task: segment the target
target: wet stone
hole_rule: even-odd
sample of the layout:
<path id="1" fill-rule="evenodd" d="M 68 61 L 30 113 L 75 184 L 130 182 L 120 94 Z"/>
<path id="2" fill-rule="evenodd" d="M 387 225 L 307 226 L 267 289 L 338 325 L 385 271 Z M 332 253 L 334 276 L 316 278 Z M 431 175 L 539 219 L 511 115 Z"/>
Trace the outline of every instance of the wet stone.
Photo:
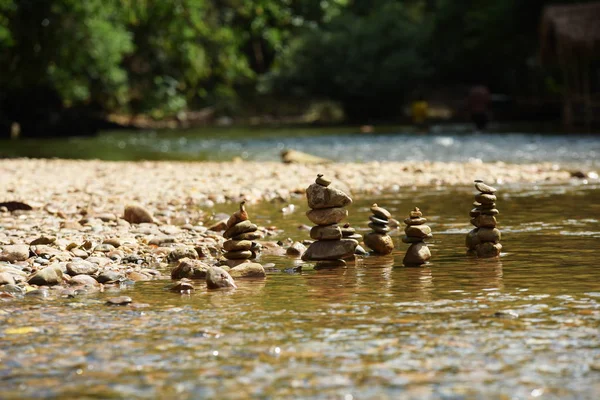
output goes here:
<path id="1" fill-rule="evenodd" d="M 411 244 L 412 243 L 422 242 L 424 239 L 425 238 L 417 237 L 410 237 L 405 235 L 401 239 L 403 243 Z"/>
<path id="2" fill-rule="evenodd" d="M 481 243 L 481 242 L 478 236 L 478 228 L 472 230 L 467 234 L 466 239 L 466 247 L 470 250 L 475 250 L 477 245 Z"/>
<path id="3" fill-rule="evenodd" d="M 313 242 L 302 256 L 302 260 L 308 261 L 341 259 L 353 254 L 358 242 L 352 239 L 342 239 L 338 240 Z"/>
<path id="4" fill-rule="evenodd" d="M 478 239 L 482 242 L 489 242 L 496 243 L 500 241 L 501 239 L 501 232 L 496 228 L 479 228 L 477 235 Z"/>
<path id="5" fill-rule="evenodd" d="M 124 279 L 124 277 L 121 273 L 116 271 L 108 270 L 109 271 L 104 271 L 98 275 L 99 276 L 95 279 L 100 283 L 102 283 L 117 282 Z"/>
<path id="6" fill-rule="evenodd" d="M 421 242 L 412 244 L 407 251 L 405 256 L 403 260 L 404 265 L 418 265 L 422 264 L 426 262 L 431 258 L 431 254 L 428 247 L 425 243 Z"/>
<path id="7" fill-rule="evenodd" d="M 491 204 L 495 203 L 496 199 L 497 199 L 495 195 L 483 193 L 478 193 L 480 194 L 475 195 L 475 200 L 476 202 L 481 203 L 481 205 Z"/>
<path id="8" fill-rule="evenodd" d="M 310 210 L 306 213 L 306 215 L 310 221 L 317 225 L 327 225 L 336 224 L 340 222 L 348 216 L 348 212 L 345 208 L 337 207 L 333 207 L 335 208 L 330 208 Z"/>
<path id="9" fill-rule="evenodd" d="M 183 279 L 182 280 L 178 282 L 173 286 L 170 289 L 170 291 L 178 293 L 189 293 L 195 290 L 194 286 L 193 285 L 189 280 Z"/>
<path id="10" fill-rule="evenodd" d="M 208 269 L 206 277 L 207 288 L 210 289 L 233 288 L 237 288 L 237 286 L 232 278 L 228 272 L 224 269 L 220 267 L 213 266 Z"/>
<path id="11" fill-rule="evenodd" d="M 472 224 L 477 227 L 484 228 L 495 228 L 497 224 L 497 222 L 496 218 L 492 215 L 487 215 L 483 214 L 485 215 L 480 215 L 472 220 Z"/>
<path id="12" fill-rule="evenodd" d="M 316 261 L 314 268 L 316 270 L 323 269 L 344 268 L 348 265 L 347 264 L 344 260 L 324 260 L 320 261 Z"/>
<path id="13" fill-rule="evenodd" d="M 242 201 L 239 206 L 239 210 L 237 211 L 228 218 L 225 224 L 225 228 L 223 229 L 218 229 L 221 230 L 228 229 L 234 226 L 235 225 L 247 220 L 248 220 L 249 217 L 247 212 L 245 208 L 245 201 Z"/>
<path id="14" fill-rule="evenodd" d="M 253 247 L 253 242 L 249 240 L 243 240 L 239 241 L 233 240 L 228 240 L 223 243 L 223 249 L 226 251 L 240 251 L 249 250 Z"/>
<path id="15" fill-rule="evenodd" d="M 390 231 L 390 228 L 386 225 L 377 224 L 372 222 L 368 224 L 368 227 L 372 229 L 374 232 L 382 234 L 385 234 Z"/>
<path id="16" fill-rule="evenodd" d="M 223 237 L 227 238 L 231 238 L 245 233 L 254 232 L 258 229 L 257 225 L 253 224 L 250 220 L 244 220 L 229 228 L 223 233 Z"/>
<path id="17" fill-rule="evenodd" d="M 168 254 L 167 258 L 167 262 L 172 263 L 177 261 L 183 258 L 188 258 L 197 259 L 198 255 L 194 247 L 185 246 L 181 246 L 174 249 Z"/>
<path id="18" fill-rule="evenodd" d="M 133 301 L 131 297 L 127 296 L 117 296 L 119 297 L 114 297 L 108 298 L 106 304 L 109 305 L 127 305 L 131 303 Z"/>
<path id="19" fill-rule="evenodd" d="M 371 207 L 370 210 L 374 216 L 387 221 L 391 218 L 391 213 L 387 210 L 378 206 L 375 202 Z"/>
<path id="20" fill-rule="evenodd" d="M 364 235 L 364 241 L 365 245 L 371 249 L 376 253 L 381 254 L 390 254 L 394 248 L 394 244 L 392 239 L 389 235 L 378 233 L 372 232 Z"/>
<path id="21" fill-rule="evenodd" d="M 310 238 L 317 240 L 337 240 L 342 238 L 342 231 L 336 223 L 331 225 L 319 226 L 315 226 L 311 229 L 310 234 Z"/>
<path id="22" fill-rule="evenodd" d="M 299 257 L 305 252 L 307 248 L 302 243 L 295 241 L 291 246 L 286 249 L 286 255 L 294 257 Z"/>
<path id="23" fill-rule="evenodd" d="M 171 279 L 175 279 L 175 280 L 184 278 L 193 279 L 205 279 L 207 272 L 210 267 L 206 264 L 198 260 L 194 259 L 187 258 L 179 259 L 178 265 L 174 267 L 171 271 Z"/>
<path id="24" fill-rule="evenodd" d="M 233 240 L 240 241 L 247 240 L 251 241 L 259 239 L 260 239 L 264 236 L 259 232 L 255 231 L 256 232 L 251 232 L 243 233 L 232 238 Z"/>
<path id="25" fill-rule="evenodd" d="M 390 221 L 385 219 L 377 218 L 376 216 L 372 215 L 368 217 L 370 221 L 376 224 L 385 225 L 389 225 Z"/>
<path id="26" fill-rule="evenodd" d="M 359 241 L 363 239 L 362 235 L 355 233 L 356 234 L 346 235 L 348 236 L 343 236 L 343 239 L 352 239 L 358 241 Z"/>
<path id="27" fill-rule="evenodd" d="M 499 210 L 494 208 L 490 209 L 481 209 L 481 214 L 486 215 L 490 215 L 495 216 L 499 214 Z"/>
<path id="28" fill-rule="evenodd" d="M 265 269 L 261 264 L 257 263 L 246 262 L 238 265 L 232 268 L 229 272 L 232 278 L 264 278 L 266 275 Z"/>
<path id="29" fill-rule="evenodd" d="M 405 228 L 405 232 L 406 236 L 412 237 L 423 238 L 427 238 L 431 237 L 431 229 L 429 226 L 425 225 L 410 225 Z"/>
<path id="30" fill-rule="evenodd" d="M 499 256 L 502 248 L 502 245 L 499 243 L 484 242 L 476 246 L 476 253 L 479 258 L 491 258 Z"/>

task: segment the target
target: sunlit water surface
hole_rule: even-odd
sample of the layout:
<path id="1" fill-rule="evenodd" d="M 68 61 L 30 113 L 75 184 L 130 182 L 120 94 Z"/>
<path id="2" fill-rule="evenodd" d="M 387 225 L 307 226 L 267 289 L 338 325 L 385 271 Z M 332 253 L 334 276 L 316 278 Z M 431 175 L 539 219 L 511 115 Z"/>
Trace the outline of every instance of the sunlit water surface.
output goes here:
<path id="1" fill-rule="evenodd" d="M 392 256 L 363 258 L 343 269 L 323 270 L 304 269 L 300 274 L 283 271 L 301 263 L 288 257 L 262 256 L 262 264 L 275 263 L 266 280 L 238 280 L 238 290 L 208 292 L 202 282 L 197 282 L 197 291 L 189 296 L 168 292 L 169 281 L 142 282 L 123 292 L 145 307 L 109 307 L 103 302 L 115 292 L 70 299 L 4 301 L 0 306 L 0 398 L 261 398 L 375 399 L 566 398 L 594 399 L 600 391 L 600 268 L 597 261 L 600 248 L 600 188 L 584 185 L 567 187 L 504 187 L 498 197 L 504 252 L 499 260 L 478 260 L 465 256 L 464 241 L 472 198 L 470 190 L 424 189 L 384 195 L 376 200 L 401 220 L 415 204 L 422 208 L 435 234 L 430 246 L 433 256 L 430 264 L 416 269 L 401 266 L 406 247 L 393 232 L 396 248 Z M 305 203 L 297 203 L 297 212 L 283 217 L 280 204 L 265 204 L 251 209 L 253 222 L 281 227 L 280 239 L 306 239 L 309 233 L 297 227 L 305 223 Z M 348 220 L 364 234 L 372 199 L 356 196 Z"/>

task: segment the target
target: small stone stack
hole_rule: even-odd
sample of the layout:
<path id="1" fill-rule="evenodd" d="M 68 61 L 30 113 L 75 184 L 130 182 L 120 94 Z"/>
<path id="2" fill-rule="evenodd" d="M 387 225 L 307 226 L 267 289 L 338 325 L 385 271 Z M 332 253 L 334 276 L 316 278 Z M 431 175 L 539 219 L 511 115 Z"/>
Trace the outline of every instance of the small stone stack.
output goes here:
<path id="1" fill-rule="evenodd" d="M 386 209 L 380 207 L 374 203 L 371 207 L 372 214 L 369 218 L 371 222 L 368 225 L 373 231 L 364 236 L 364 244 L 376 253 L 384 255 L 390 254 L 394 248 L 394 244 L 391 237 L 387 233 L 391 230 L 388 226 L 391 215 Z"/>
<path id="2" fill-rule="evenodd" d="M 223 235 L 228 240 L 223 243 L 223 247 L 226 252 L 223 256 L 229 260 L 245 260 L 255 258 L 260 247 L 257 243 L 253 242 L 253 240 L 259 239 L 263 236 L 256 230 L 259 228 L 248 219 L 248 214 L 244 207 L 245 202 L 240 202 L 240 209 L 230 216 L 226 224 L 227 228 Z"/>
<path id="3" fill-rule="evenodd" d="M 422 215 L 422 213 L 418 207 L 415 207 L 410 213 L 408 218 L 403 221 L 407 225 L 405 229 L 405 235 L 402 239 L 403 242 L 410 244 L 403 261 L 404 265 L 421 265 L 428 261 L 431 257 L 430 251 L 424 240 L 432 237 L 431 228 L 427 225 L 425 225 L 426 219 Z"/>
<path id="4" fill-rule="evenodd" d="M 316 224 L 310 231 L 310 237 L 316 241 L 311 243 L 302 256 L 303 261 L 317 261 L 316 267 L 346 266 L 344 258 L 352 256 L 359 242 L 352 238 L 343 237 L 342 230 L 338 223 L 348 216 L 348 212 L 344 207 L 352 203 L 352 199 L 341 190 L 329 187 L 331 182 L 319 174 L 315 182 L 306 189 L 306 194 L 310 210 L 306 214 L 310 221 Z M 344 231 L 347 236 L 355 235 L 353 228 L 345 227 Z"/>
<path id="5" fill-rule="evenodd" d="M 499 257 L 502 247 L 500 243 L 501 235 L 500 231 L 496 227 L 497 223 L 496 216 L 500 213 L 496 208 L 496 189 L 487 185 L 482 180 L 475 180 L 474 183 L 478 192 L 475 196 L 474 208 L 470 211 L 471 222 L 476 228 L 470 231 L 466 238 L 466 245 L 468 249 L 468 254 L 476 255 L 481 258 Z"/>

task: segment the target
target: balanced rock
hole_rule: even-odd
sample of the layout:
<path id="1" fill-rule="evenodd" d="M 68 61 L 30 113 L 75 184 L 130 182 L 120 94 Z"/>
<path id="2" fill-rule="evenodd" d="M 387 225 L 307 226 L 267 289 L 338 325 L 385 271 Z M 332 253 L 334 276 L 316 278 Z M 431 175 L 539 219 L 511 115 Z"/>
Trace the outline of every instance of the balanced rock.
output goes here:
<path id="1" fill-rule="evenodd" d="M 481 258 L 499 257 L 502 247 L 500 243 L 501 233 L 497 228 L 497 219 L 496 217 L 499 213 L 495 203 L 497 199 L 496 193 L 496 189 L 486 184 L 480 180 L 474 180 L 474 186 L 478 192 L 474 197 L 475 201 L 472 205 L 476 206 L 468 213 L 471 217 L 471 223 L 476 227 L 468 233 L 466 239 L 466 245 L 469 254 L 473 254 Z"/>
<path id="2" fill-rule="evenodd" d="M 310 221 L 317 225 L 321 226 L 326 225 L 336 224 L 340 222 L 348 216 L 348 212 L 345 208 L 339 207 L 332 207 L 334 208 L 313 209 L 308 211 L 306 214 Z"/>
<path id="3" fill-rule="evenodd" d="M 229 239 L 222 245 L 225 252 L 223 255 L 228 261 L 226 262 L 231 266 L 235 266 L 243 263 L 247 260 L 256 258 L 262 246 L 253 240 L 262 238 L 262 234 L 258 230 L 258 226 L 250 221 L 248 212 L 245 207 L 245 203 L 243 200 L 239 206 L 239 210 L 232 214 L 227 223 L 227 228 L 222 237 Z"/>
<path id="4" fill-rule="evenodd" d="M 352 199 L 344 192 L 338 189 L 327 186 L 324 186 L 318 183 L 313 183 L 306 190 L 306 195 L 308 202 L 308 206 L 312 209 L 319 209 L 337 207 L 344 207 L 352 203 Z"/>
<path id="5" fill-rule="evenodd" d="M 337 224 L 331 224 L 333 225 L 315 226 L 310 230 L 310 237 L 315 240 L 338 240 L 342 238 L 342 231 Z"/>
<path id="6" fill-rule="evenodd" d="M 371 228 L 372 232 L 365 235 L 364 240 L 365 245 L 371 249 L 375 253 L 383 255 L 390 254 L 394 248 L 394 244 L 392 238 L 387 234 L 390 230 L 389 225 L 389 221 L 391 218 L 391 214 L 385 209 L 374 203 L 370 209 L 373 215 L 369 217 L 370 221 L 367 227 Z"/>
<path id="7" fill-rule="evenodd" d="M 408 218 L 404 220 L 406 226 L 405 231 L 405 236 L 401 239 L 405 243 L 411 243 L 406 253 L 403 261 L 404 265 L 420 265 L 426 263 L 431 257 L 430 251 L 424 239 L 432 237 L 431 228 L 427 225 L 425 225 L 426 220 L 418 207 L 415 207 L 409 214 Z"/>

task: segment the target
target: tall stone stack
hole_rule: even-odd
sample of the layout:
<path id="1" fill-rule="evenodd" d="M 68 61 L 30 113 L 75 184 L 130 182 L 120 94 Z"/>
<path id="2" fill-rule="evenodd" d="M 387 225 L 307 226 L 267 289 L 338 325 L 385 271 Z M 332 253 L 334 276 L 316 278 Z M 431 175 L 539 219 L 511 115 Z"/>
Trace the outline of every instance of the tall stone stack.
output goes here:
<path id="1" fill-rule="evenodd" d="M 310 209 L 306 214 L 310 221 L 317 225 L 310 230 L 310 237 L 316 241 L 311 243 L 302 256 L 303 261 L 317 261 L 316 267 L 337 266 L 345 266 L 346 262 L 342 259 L 352 256 L 359 242 L 352 238 L 343 238 L 342 229 L 338 224 L 349 214 L 345 206 L 352 204 L 352 199 L 344 192 L 330 186 L 331 182 L 319 174 L 315 182 L 306 189 L 308 205 Z M 346 233 L 352 235 L 353 231 L 345 228 Z"/>
<path id="2" fill-rule="evenodd" d="M 471 223 L 476 227 L 468 233 L 466 239 L 466 245 L 468 249 L 468 253 L 481 258 L 499 257 L 502 247 L 500 243 L 501 233 L 496 227 L 497 223 L 496 215 L 500 214 L 496 206 L 496 189 L 486 184 L 481 180 L 475 180 L 474 185 L 478 192 L 475 196 L 474 208 L 470 211 Z"/>
<path id="3" fill-rule="evenodd" d="M 404 265 L 420 265 L 426 263 L 431 257 L 430 251 L 424 240 L 432 237 L 431 228 L 425 224 L 427 220 L 424 218 L 422 213 L 418 207 L 416 207 L 409 213 L 409 217 L 404 220 L 406 226 L 405 231 L 405 235 L 402 239 L 403 242 L 410 244 L 403 261 Z"/>
<path id="4" fill-rule="evenodd" d="M 258 227 L 249 220 L 247 211 L 245 209 L 245 202 L 241 202 L 239 210 L 230 216 L 226 224 L 227 228 L 223 235 L 228 240 L 223 243 L 223 247 L 226 252 L 223 256 L 229 260 L 237 260 L 242 261 L 255 258 L 260 247 L 254 240 L 262 238 L 261 233 L 257 231 Z"/>
<path id="5" fill-rule="evenodd" d="M 394 248 L 394 244 L 392 238 L 387 233 L 391 230 L 388 226 L 391 215 L 387 210 L 374 203 L 370 209 L 373 215 L 369 216 L 370 222 L 368 225 L 373 231 L 364 236 L 364 241 L 365 245 L 378 254 L 385 255 L 390 254 Z"/>

